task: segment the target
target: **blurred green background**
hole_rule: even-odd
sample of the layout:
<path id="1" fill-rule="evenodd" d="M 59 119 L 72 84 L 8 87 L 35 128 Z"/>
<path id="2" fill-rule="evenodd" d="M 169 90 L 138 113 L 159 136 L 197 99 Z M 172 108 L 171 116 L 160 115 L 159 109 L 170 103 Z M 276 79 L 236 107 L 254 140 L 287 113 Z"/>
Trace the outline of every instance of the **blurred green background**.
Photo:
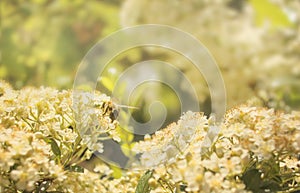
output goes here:
<path id="1" fill-rule="evenodd" d="M 234 106 L 254 97 L 258 98 L 265 106 L 291 110 L 300 108 L 300 16 L 300 2 L 296 0 L 228 0 L 221 1 L 215 0 L 210 1 L 202 0 L 91 0 L 88 1 L 80 0 L 69 1 L 64 0 L 3 0 L 1 4 L 1 53 L 0 78 L 6 80 L 18 89 L 28 85 L 37 86 L 51 86 L 59 89 L 72 88 L 73 81 L 78 65 L 87 52 L 102 38 L 123 27 L 149 23 L 167 24 L 181 29 L 192 34 L 207 46 L 219 65 L 226 85 L 228 107 Z M 137 62 L 150 59 L 155 59 L 169 62 L 179 67 L 190 79 L 195 86 L 198 93 L 199 102 L 205 112 L 210 113 L 210 96 L 204 79 L 187 61 L 177 54 L 164 50 L 156 49 L 152 50 L 138 49 L 133 49 L 117 57 L 110 66 L 113 70 L 107 70 L 99 81 L 99 89 L 109 94 L 115 81 L 120 73 L 127 67 Z M 157 87 L 159 95 L 163 95 L 167 106 L 174 112 L 174 105 L 178 99 L 167 89 Z M 146 101 L 132 101 L 132 105 L 144 104 Z M 143 115 L 144 120 L 148 120 L 148 115 Z"/>
<path id="2" fill-rule="evenodd" d="M 2 31 L 1 46 L 2 57 L 0 71 L 0 78 L 7 80 L 17 88 L 21 88 L 25 85 L 41 86 L 39 85 L 53 86 L 59 88 L 71 88 L 76 69 L 82 59 L 89 49 L 103 37 L 120 28 L 119 21 L 119 13 L 120 1 L 114 1 L 110 0 L 104 1 L 90 0 L 92 1 L 77 0 L 73 1 L 57 0 L 32 0 L 28 1 L 16 0 L 6 0 L 1 2 L 2 13 L 1 14 L 1 27 Z"/>

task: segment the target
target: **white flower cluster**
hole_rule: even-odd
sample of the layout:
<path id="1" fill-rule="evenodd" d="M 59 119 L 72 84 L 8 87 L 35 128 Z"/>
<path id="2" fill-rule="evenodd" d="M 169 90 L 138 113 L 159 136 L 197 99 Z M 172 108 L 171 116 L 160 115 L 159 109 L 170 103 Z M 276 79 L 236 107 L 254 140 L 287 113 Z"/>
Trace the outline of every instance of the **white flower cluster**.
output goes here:
<path id="1" fill-rule="evenodd" d="M 93 151 L 103 152 L 103 146 L 100 140 L 102 139 L 106 139 L 109 137 L 116 139 L 118 139 L 117 134 L 115 131 L 116 125 L 117 124 L 116 120 L 112 120 L 113 116 L 114 116 L 113 112 L 115 108 L 109 97 L 103 94 L 96 93 L 92 94 L 89 92 L 78 91 L 73 94 L 73 110 L 76 122 L 76 126 L 82 138 L 84 144 L 86 144 L 89 149 Z"/>
<path id="2" fill-rule="evenodd" d="M 0 192 L 49 192 L 53 191 L 58 192 L 106 192 L 105 181 L 112 173 L 110 169 L 102 169 L 106 166 L 102 163 L 97 163 L 104 166 L 98 168 L 97 172 L 109 176 L 100 181 L 99 174 L 89 172 L 80 167 L 80 163 L 85 160 L 90 158 L 92 151 L 98 150 L 102 150 L 101 144 L 94 142 L 87 137 L 83 139 L 75 123 L 71 91 L 58 91 L 54 89 L 46 88 L 25 88 L 18 91 L 12 89 L 9 85 L 0 80 L 0 185 Z M 108 129 L 112 130 L 116 124 L 109 118 L 109 114 L 104 113 L 101 105 L 110 102 L 108 97 L 104 96 L 97 94 L 93 103 L 93 110 L 99 112 L 93 117 L 97 122 L 97 128 L 103 130 L 102 133 L 106 133 Z M 108 137 L 113 137 L 117 138 L 113 132 L 108 132 Z M 93 127 L 90 132 L 96 132 Z M 79 121 L 77 125 L 83 125 Z M 90 137 L 95 136 L 90 133 Z"/>
<path id="3" fill-rule="evenodd" d="M 0 192 L 14 193 L 19 192 L 57 192 L 61 193 L 68 192 L 80 193 L 87 192 L 125 192 L 132 193 L 141 191 L 154 193 L 173 192 L 209 193 L 214 192 L 236 193 L 245 192 L 294 192 L 300 190 L 300 113 L 295 111 L 288 114 L 270 109 L 243 105 L 229 110 L 221 123 L 215 123 L 213 118 L 207 119 L 203 113 L 186 112 L 177 123 L 174 123 L 150 136 L 145 136 L 145 140 L 135 144 L 132 150 L 140 154 L 141 164 L 149 169 L 146 173 L 138 168 L 133 168 L 123 171 L 112 169 L 101 161 L 95 164 L 92 172 L 81 167 L 81 162 L 89 157 L 91 153 L 87 148 L 89 141 L 84 141 L 77 130 L 72 110 L 71 95 L 69 91 L 58 92 L 57 90 L 41 88 L 40 89 L 28 88 L 18 91 L 12 90 L 5 82 L 0 82 Z M 109 118 L 113 107 L 104 95 L 99 102 L 89 100 L 90 108 L 96 108 L 95 102 L 100 104 L 97 120 L 99 125 L 93 125 L 101 129 L 110 128 L 109 123 L 118 124 Z M 85 130 L 89 136 L 91 130 Z M 108 132 L 107 137 L 114 137 Z"/>
<path id="4" fill-rule="evenodd" d="M 155 167 L 159 165 L 167 163 L 174 162 L 177 155 L 183 154 L 188 147 L 194 140 L 203 141 L 208 129 L 208 120 L 204 117 L 202 113 L 195 114 L 191 112 L 187 112 L 180 119 L 177 124 L 173 123 L 163 130 L 155 132 L 155 135 L 152 137 L 146 135 L 145 140 L 137 144 L 133 147 L 133 151 L 137 153 L 141 153 L 141 165 L 148 168 Z M 195 139 L 193 138 L 198 137 Z"/>
<path id="5" fill-rule="evenodd" d="M 53 179 L 55 178 L 60 181 L 64 181 L 64 172 L 62 167 L 56 165 L 55 161 L 51 160 L 50 156 L 51 148 L 43 140 L 39 140 L 37 135 L 21 130 L 17 128 L 11 129 L 6 129 L 1 126 L 0 131 L 1 131 L 0 136 L 0 183 L 1 187 L 10 187 L 11 185 L 11 181 L 15 182 L 15 189 L 19 190 L 23 190 L 32 191 L 35 187 L 37 182 L 48 179 Z M 5 188 L 2 190 L 5 191 Z"/>
<path id="6" fill-rule="evenodd" d="M 162 192 L 166 189 L 175 192 L 183 189 L 187 192 L 237 192 L 242 192 L 275 191 L 274 186 L 268 185 L 274 176 L 278 176 L 283 181 L 289 179 L 284 183 L 277 186 L 281 187 L 275 190 L 277 191 L 286 189 L 293 190 L 300 188 L 299 180 L 300 174 L 300 161 L 297 157 L 300 152 L 300 116 L 299 112 L 294 112 L 290 114 L 285 114 L 281 112 L 276 112 L 272 109 L 245 106 L 241 106 L 227 112 L 225 119 L 219 126 L 210 126 L 212 134 L 205 135 L 211 123 L 201 114 L 189 112 L 182 117 L 178 124 L 173 124 L 144 141 L 135 146 L 140 150 L 146 150 L 141 157 L 142 163 L 147 166 L 155 164 L 153 176 L 149 181 L 152 186 L 154 192 Z M 193 140 L 184 152 L 176 151 L 177 157 L 172 154 L 168 158 L 167 149 L 164 143 L 172 143 L 175 131 L 179 128 L 194 128 L 192 135 Z M 165 161 L 160 165 L 157 160 L 170 159 L 172 156 L 172 161 Z M 253 185 L 250 181 L 254 178 L 258 183 Z M 203 151 L 203 146 L 209 148 Z M 269 165 L 274 162 L 274 167 Z M 206 142 L 207 138 L 212 139 Z"/>

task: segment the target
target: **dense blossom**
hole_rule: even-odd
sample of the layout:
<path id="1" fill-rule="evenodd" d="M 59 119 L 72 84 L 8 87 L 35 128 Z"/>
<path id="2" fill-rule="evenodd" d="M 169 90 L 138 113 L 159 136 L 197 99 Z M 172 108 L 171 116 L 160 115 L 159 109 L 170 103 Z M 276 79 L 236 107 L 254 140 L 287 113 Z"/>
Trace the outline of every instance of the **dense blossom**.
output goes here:
<path id="1" fill-rule="evenodd" d="M 287 114 L 260 107 L 240 106 L 227 112 L 225 119 L 221 124 L 215 125 L 206 120 L 205 124 L 198 124 L 207 119 L 199 114 L 189 115 L 184 115 L 178 124 L 171 125 L 165 130 L 161 131 L 150 139 L 140 144 L 146 149 L 154 149 L 153 144 L 164 144 L 164 137 L 169 136 L 171 131 L 182 125 L 193 125 L 195 130 L 193 140 L 188 148 L 184 151 L 178 154 L 175 161 L 157 166 L 154 171 L 153 178 L 157 181 L 165 182 L 171 190 L 177 190 L 183 187 L 188 192 L 243 192 L 274 191 L 299 189 L 300 164 L 299 157 L 299 147 L 300 121 L 299 112 L 294 112 Z M 281 181 L 276 189 L 269 184 L 262 188 L 262 184 L 272 181 L 274 176 L 278 176 Z M 211 132 L 215 134 L 204 136 L 203 132 L 209 128 L 215 127 Z M 207 138 L 211 138 L 209 149 L 208 151 L 203 151 L 203 147 L 208 147 L 205 143 Z M 254 185 L 249 184 L 249 176 L 259 181 Z M 160 160 L 159 156 L 163 156 L 163 153 L 152 155 L 152 160 Z M 161 192 L 159 183 L 157 182 L 153 192 Z M 258 171 L 261 178 L 248 173 Z M 194 126 L 195 116 L 199 122 Z M 218 126 L 220 133 L 214 132 Z M 148 157 L 141 157 L 148 162 Z M 288 175 L 291 179 L 286 181 Z M 269 166 L 272 162 L 275 166 Z"/>
<path id="2" fill-rule="evenodd" d="M 42 187 L 45 190 L 68 192 L 103 192 L 102 182 L 99 178 L 99 175 L 77 172 L 82 170 L 80 163 L 85 160 L 89 159 L 93 151 L 103 151 L 100 143 L 94 143 L 100 135 L 96 133 L 87 135 L 76 127 L 87 122 L 84 120 L 75 124 L 75 119 L 72 102 L 72 91 L 59 91 L 49 88 L 25 88 L 19 91 L 14 90 L 6 83 L 2 81 L 0 84 L 0 114 L 1 118 L 0 123 L 0 179 L 1 191 L 14 192 L 18 190 L 23 191 L 34 191 L 39 192 Z M 115 127 L 116 123 L 111 120 L 103 111 L 99 106 L 105 103 L 110 102 L 109 97 L 95 93 L 95 97 L 90 106 L 76 113 L 86 113 L 93 105 L 94 119 L 98 123 L 97 127 L 99 133 L 111 133 L 111 137 L 117 138 L 116 132 L 111 132 Z M 111 174 L 111 170 L 98 170 L 101 173 Z M 92 128 L 90 132 L 95 132 L 95 128 Z M 109 131 L 103 128 L 109 128 Z M 88 138 L 92 136 L 95 138 Z"/>
<path id="3" fill-rule="evenodd" d="M 120 172 L 119 177 L 115 175 L 116 170 L 99 159 L 92 168 L 88 160 L 93 151 L 101 149 L 101 144 L 93 143 L 99 146 L 93 150 L 92 140 L 88 140 L 94 130 L 98 129 L 106 132 L 107 136 L 118 139 L 117 133 L 111 132 L 118 122 L 109 118 L 109 112 L 102 105 L 112 101 L 106 96 L 95 93 L 96 99 L 86 93 L 77 97 L 88 97 L 85 110 L 83 114 L 73 112 L 74 108 L 83 106 L 73 106 L 71 91 L 59 91 L 48 88 L 25 88 L 19 91 L 13 90 L 8 84 L 1 82 L 0 89 L 1 93 L 0 100 L 1 105 L 0 140 L 0 192 L 118 192 L 134 192 L 145 187 L 152 193 L 175 192 L 226 192 L 230 193 L 247 192 L 292 192 L 300 189 L 300 113 L 295 111 L 290 113 L 280 112 L 273 109 L 244 105 L 233 108 L 227 112 L 222 122 L 216 123 L 213 117 L 207 118 L 203 113 L 189 112 L 184 113 L 178 122 L 174 123 L 150 136 L 146 135 L 143 141 L 133 144 L 133 152 L 140 154 L 140 166 L 130 168 Z M 77 130 L 74 116 L 92 115 L 92 119 L 84 119 L 82 123 L 96 128 L 83 132 Z M 97 118 L 99 125 L 94 125 L 93 119 Z M 87 114 L 91 109 L 93 113 Z M 81 161 L 87 161 L 84 165 Z"/>

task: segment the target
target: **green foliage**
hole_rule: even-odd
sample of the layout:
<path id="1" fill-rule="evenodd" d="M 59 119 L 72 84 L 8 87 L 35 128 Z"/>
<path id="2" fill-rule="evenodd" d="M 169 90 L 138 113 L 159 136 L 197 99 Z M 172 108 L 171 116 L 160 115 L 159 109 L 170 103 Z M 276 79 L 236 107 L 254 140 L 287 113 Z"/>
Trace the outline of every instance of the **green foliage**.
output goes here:
<path id="1" fill-rule="evenodd" d="M 110 79 L 107 77 L 101 77 L 100 82 L 101 84 L 102 82 L 102 84 L 108 91 L 112 92 L 114 88 L 114 84 L 111 79 Z"/>
<path id="2" fill-rule="evenodd" d="M 123 173 L 122 174 L 122 169 L 120 167 L 112 165 L 110 165 L 110 169 L 111 168 L 113 172 L 112 177 L 113 175 L 113 178 L 117 179 L 121 178 Z"/>
<path id="3" fill-rule="evenodd" d="M 140 179 L 136 188 L 135 193 L 150 193 L 150 189 L 151 190 L 149 185 L 148 182 L 149 180 L 152 176 L 153 175 L 153 171 L 149 170 L 145 172 L 145 173 Z"/>
<path id="4" fill-rule="evenodd" d="M 277 5 L 273 3 L 269 0 L 249 0 L 249 1 L 254 8 L 255 9 L 256 19 L 256 23 L 261 26 L 265 24 L 266 22 L 270 24 L 272 28 L 285 27 L 293 26 L 294 25 L 287 16 L 284 12 L 282 8 L 281 8 Z"/>
<path id="5" fill-rule="evenodd" d="M 247 189 L 252 191 L 253 192 L 261 193 L 270 192 L 277 192 L 283 190 L 281 177 L 285 175 L 280 174 L 280 170 L 279 161 L 276 162 L 273 157 L 273 159 L 269 159 L 268 161 L 258 162 L 257 159 L 253 159 L 253 163 L 245 170 L 241 178 L 245 184 Z"/>
<path id="6" fill-rule="evenodd" d="M 50 139 L 51 149 L 55 156 L 57 156 L 57 157 L 59 160 L 61 156 L 61 152 L 59 147 L 56 141 L 55 140 L 50 138 L 49 141 Z"/>
<path id="7" fill-rule="evenodd" d="M 118 29 L 119 28 L 118 19 L 118 4 L 108 1 L 100 1 L 94 0 L 87 2 L 83 0 L 70 1 L 58 0 L 53 1 L 41 0 L 32 0 L 28 1 L 5 1 L 1 3 L 2 8 L 1 19 L 1 29 L 2 33 L 1 44 L 2 59 L 0 69 L 0 78 L 8 80 L 19 88 L 25 85 L 33 85 L 37 86 L 44 85 L 49 85 L 61 88 L 71 87 L 77 67 L 88 50 L 103 37 Z"/>

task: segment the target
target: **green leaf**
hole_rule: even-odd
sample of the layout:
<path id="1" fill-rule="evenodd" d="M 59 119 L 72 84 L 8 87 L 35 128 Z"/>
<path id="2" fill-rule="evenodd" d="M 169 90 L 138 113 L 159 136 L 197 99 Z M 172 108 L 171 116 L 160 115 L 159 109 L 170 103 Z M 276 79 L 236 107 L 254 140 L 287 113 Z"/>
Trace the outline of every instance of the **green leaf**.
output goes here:
<path id="1" fill-rule="evenodd" d="M 50 142 L 52 151 L 54 154 L 55 155 L 59 157 L 61 157 L 61 151 L 57 143 L 54 139 L 49 139 L 52 141 Z"/>
<path id="2" fill-rule="evenodd" d="M 274 4 L 268 0 L 249 0 L 250 3 L 253 7 L 256 13 L 256 24 L 260 26 L 264 24 L 267 20 L 271 25 L 271 27 L 275 28 L 280 27 L 289 27 L 293 25 L 293 24 L 289 19 L 287 15 L 283 12 L 282 8 L 275 4 Z"/>
<path id="3" fill-rule="evenodd" d="M 55 156 L 59 157 L 60 159 L 61 155 L 61 151 L 56 141 L 51 137 L 45 137 L 44 140 L 45 142 L 51 145 L 51 149 Z"/>
<path id="4" fill-rule="evenodd" d="M 109 90 L 109 91 L 113 91 L 114 87 L 114 85 L 113 81 L 106 77 L 101 77 L 100 81 L 103 85 L 103 86 Z"/>
<path id="5" fill-rule="evenodd" d="M 132 150 L 133 146 L 134 148 L 135 143 L 129 143 L 131 144 L 127 143 L 123 143 L 121 146 L 121 149 L 124 154 L 128 157 L 130 157 L 134 155 L 135 154 Z"/>
<path id="6" fill-rule="evenodd" d="M 124 129 L 129 127 L 125 126 L 125 128 L 120 127 L 122 126 L 117 126 L 116 130 L 120 137 L 121 141 L 121 149 L 124 154 L 128 157 L 130 157 L 135 153 L 132 150 L 133 146 L 135 145 L 133 141 L 134 137 L 134 135 L 126 129 Z"/>
<path id="7" fill-rule="evenodd" d="M 113 177 L 116 179 L 118 179 L 122 177 L 122 169 L 119 167 L 111 164 L 110 167 L 113 171 Z"/>
<path id="8" fill-rule="evenodd" d="M 130 129 L 122 128 L 122 127 L 118 125 L 116 128 L 116 130 L 120 137 L 122 142 L 124 143 L 128 143 L 129 144 L 133 141 L 134 137 L 134 136 L 131 132 L 127 131 Z"/>
<path id="9" fill-rule="evenodd" d="M 247 189 L 252 191 L 255 192 L 259 192 L 260 190 L 261 182 L 262 184 L 261 174 L 258 169 L 249 169 L 243 174 L 242 179 L 244 183 L 245 184 Z"/>
<path id="10" fill-rule="evenodd" d="M 148 183 L 149 179 L 152 177 L 153 173 L 153 171 L 149 170 L 140 178 L 140 179 L 137 186 L 135 193 L 149 193 L 151 189 L 150 188 L 149 184 Z"/>
<path id="11" fill-rule="evenodd" d="M 66 168 L 65 169 L 69 171 L 74 172 L 83 173 L 84 172 L 84 168 L 81 167 L 77 165 L 72 165 L 74 166 L 70 166 Z"/>
<path id="12" fill-rule="evenodd" d="M 281 188 L 279 184 L 274 180 L 271 179 L 269 180 L 262 181 L 264 182 L 261 184 L 261 189 L 267 189 L 271 191 L 272 192 L 276 192 L 280 190 Z"/>

